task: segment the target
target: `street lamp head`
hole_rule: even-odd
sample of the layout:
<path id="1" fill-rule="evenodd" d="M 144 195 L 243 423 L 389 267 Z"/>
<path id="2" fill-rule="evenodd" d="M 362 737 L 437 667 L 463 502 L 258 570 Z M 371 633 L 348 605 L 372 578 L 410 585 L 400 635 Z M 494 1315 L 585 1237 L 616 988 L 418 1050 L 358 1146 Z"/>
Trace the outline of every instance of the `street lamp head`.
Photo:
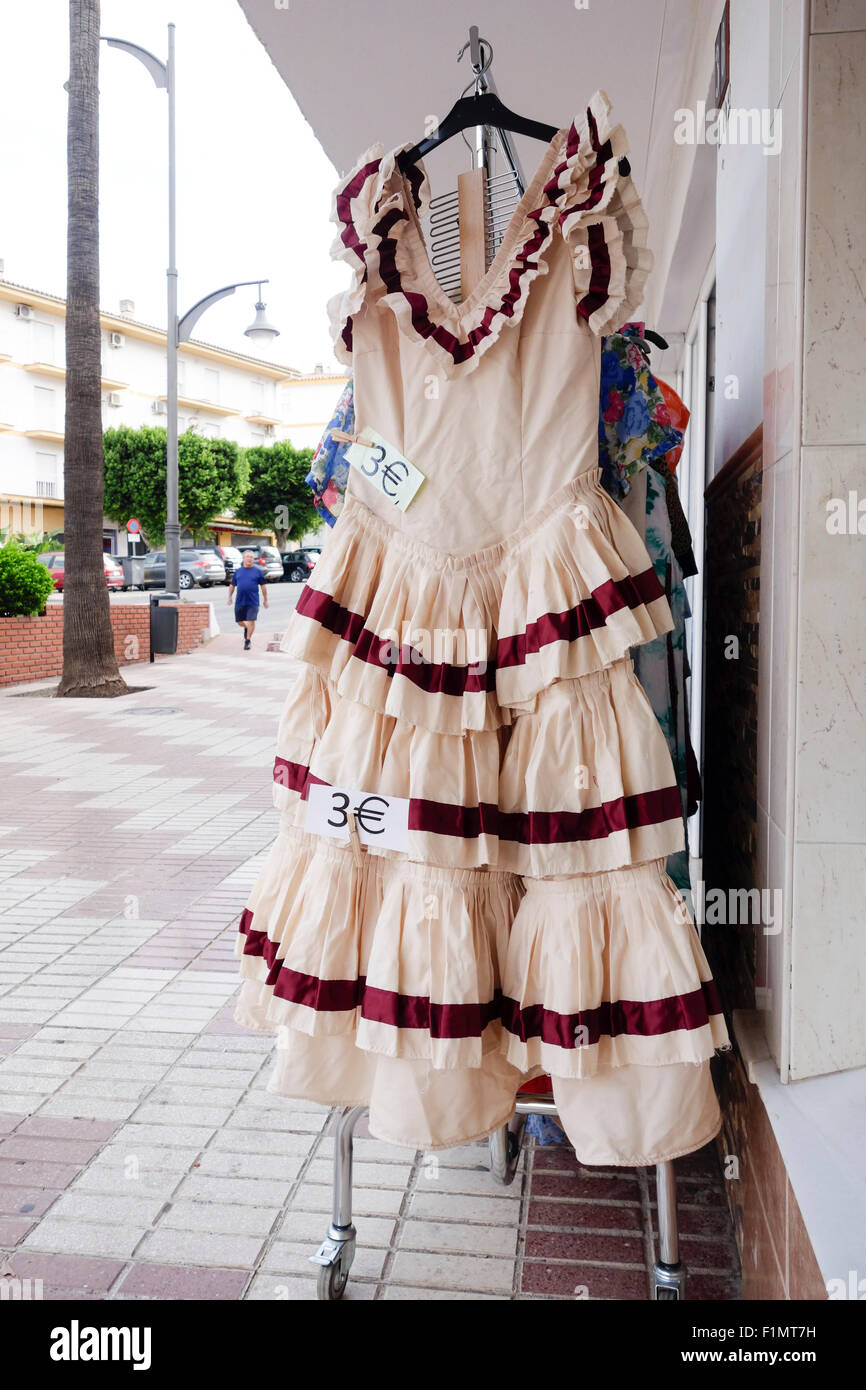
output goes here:
<path id="1" fill-rule="evenodd" d="M 245 331 L 245 335 L 255 340 L 272 342 L 279 334 L 279 330 L 269 323 L 265 315 L 266 306 L 261 297 L 261 283 L 259 283 L 259 296 L 255 308 L 256 312 L 254 321 Z"/>

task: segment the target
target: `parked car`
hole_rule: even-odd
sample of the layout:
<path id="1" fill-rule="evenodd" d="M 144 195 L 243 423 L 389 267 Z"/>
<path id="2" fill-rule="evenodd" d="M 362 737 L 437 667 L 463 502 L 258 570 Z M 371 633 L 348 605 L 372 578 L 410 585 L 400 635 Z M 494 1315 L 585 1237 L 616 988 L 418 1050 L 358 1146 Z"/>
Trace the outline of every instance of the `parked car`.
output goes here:
<path id="1" fill-rule="evenodd" d="M 39 559 L 51 572 L 55 589 L 60 592 L 64 590 L 65 578 L 65 552 L 46 552 L 39 555 Z M 118 590 L 124 588 L 124 577 L 122 568 L 112 555 L 103 554 L 103 567 L 107 585 L 110 590 Z"/>
<path id="2" fill-rule="evenodd" d="M 229 584 L 234 569 L 242 564 L 242 552 L 236 547 L 213 544 L 197 547 L 203 551 L 214 553 L 224 563 L 226 575 L 224 582 Z"/>
<path id="3" fill-rule="evenodd" d="M 289 550 L 282 552 L 283 577 L 286 582 L 305 582 L 314 568 L 320 552 L 307 548 L 295 550 Z"/>
<path id="4" fill-rule="evenodd" d="M 283 562 L 279 551 L 276 547 L 266 544 L 252 543 L 240 547 L 242 555 L 248 550 L 253 553 L 254 563 L 261 567 L 266 582 L 277 582 L 283 579 Z"/>
<path id="5" fill-rule="evenodd" d="M 181 590 L 187 590 L 197 585 L 204 587 L 225 582 L 226 571 L 224 562 L 211 551 L 183 547 L 180 552 L 180 570 L 179 581 Z M 164 550 L 149 553 L 144 556 L 145 564 L 144 583 L 145 587 L 165 587 L 166 579 L 166 554 Z"/>

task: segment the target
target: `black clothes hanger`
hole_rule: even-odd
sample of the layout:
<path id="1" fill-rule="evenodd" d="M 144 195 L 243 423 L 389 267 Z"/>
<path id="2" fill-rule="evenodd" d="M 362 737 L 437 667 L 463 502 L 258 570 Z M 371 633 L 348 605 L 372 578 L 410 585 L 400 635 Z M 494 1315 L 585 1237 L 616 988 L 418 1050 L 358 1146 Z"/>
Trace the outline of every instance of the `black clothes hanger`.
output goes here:
<path id="1" fill-rule="evenodd" d="M 669 345 L 667 341 L 659 334 L 653 330 L 644 328 L 643 338 L 663 350 L 667 349 Z"/>
<path id="2" fill-rule="evenodd" d="M 487 91 L 459 99 L 440 123 L 434 134 L 422 140 L 398 157 L 398 163 L 404 172 L 419 159 L 463 130 L 473 127 L 484 125 L 537 139 L 549 144 L 557 133 L 558 128 L 522 116 L 508 109 L 494 92 Z"/>
<path id="3" fill-rule="evenodd" d="M 398 165 L 404 173 L 431 151 L 463 131 L 472 127 L 487 126 L 498 130 L 527 136 L 549 144 L 558 132 L 559 128 L 518 114 L 506 107 L 494 89 L 489 88 L 485 75 L 492 64 L 492 46 L 479 36 L 477 26 L 471 26 L 469 44 L 463 46 L 458 57 L 469 47 L 472 67 L 475 74 L 475 92 L 470 96 L 462 95 L 439 124 L 433 134 L 423 139 L 398 156 Z M 628 160 L 624 156 L 619 162 L 619 173 L 626 178 L 631 172 Z"/>
<path id="4" fill-rule="evenodd" d="M 495 93 L 488 91 L 459 99 L 440 123 L 435 132 L 399 155 L 398 163 L 403 172 L 434 149 L 462 131 L 472 127 L 484 125 L 537 139 L 549 144 L 560 129 L 514 113 L 504 105 Z M 631 170 L 628 158 L 622 157 L 619 161 L 619 172 L 624 177 L 629 177 Z"/>

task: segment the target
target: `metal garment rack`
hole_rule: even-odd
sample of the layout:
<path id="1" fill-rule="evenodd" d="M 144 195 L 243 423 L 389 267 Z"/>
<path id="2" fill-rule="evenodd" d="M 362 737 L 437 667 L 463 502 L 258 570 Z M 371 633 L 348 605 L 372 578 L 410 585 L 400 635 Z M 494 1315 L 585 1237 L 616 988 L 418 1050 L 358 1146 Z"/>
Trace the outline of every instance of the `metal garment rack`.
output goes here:
<path id="1" fill-rule="evenodd" d="M 318 1299 L 335 1302 L 343 1296 L 356 1250 L 356 1231 L 352 1219 L 353 1138 L 356 1125 L 367 1110 L 366 1106 L 342 1107 L 335 1136 L 332 1219 L 325 1240 L 310 1261 L 318 1266 Z M 487 266 L 492 261 L 508 222 L 527 184 L 508 132 L 483 126 L 477 127 L 473 167 L 485 168 L 485 233 Z M 670 1160 L 655 1164 L 658 1216 L 658 1251 L 653 1267 L 653 1300 L 660 1301 L 684 1300 L 686 1271 L 679 1258 L 675 1163 Z M 441 288 L 458 303 L 461 298 L 460 236 L 457 191 L 430 200 L 428 241 L 431 263 Z M 512 1119 L 489 1137 L 490 1172 L 494 1181 L 508 1186 L 516 1175 L 523 1143 L 527 1115 L 558 1116 L 554 1101 L 537 1095 L 518 1097 Z M 458 61 L 469 47 L 476 94 L 496 90 L 491 71 L 493 46 L 479 36 L 477 26 L 471 27 L 469 41 L 459 50 Z M 495 135 L 509 168 L 499 175 L 494 174 Z"/>
<path id="2" fill-rule="evenodd" d="M 317 1290 L 319 1300 L 336 1301 L 343 1297 L 355 1254 L 357 1233 L 352 1218 L 353 1139 L 356 1124 L 367 1111 L 367 1106 L 341 1108 L 335 1137 L 332 1218 L 324 1241 L 309 1261 L 319 1267 Z M 682 1301 L 685 1297 L 686 1270 L 679 1257 L 675 1169 L 673 1159 L 655 1164 L 658 1218 L 658 1252 L 653 1267 L 653 1301 Z M 530 1114 L 557 1117 L 555 1102 L 540 1097 L 518 1098 L 513 1119 L 489 1137 L 490 1168 L 492 1179 L 503 1185 L 509 1185 L 515 1177 L 522 1148 L 526 1116 Z"/>

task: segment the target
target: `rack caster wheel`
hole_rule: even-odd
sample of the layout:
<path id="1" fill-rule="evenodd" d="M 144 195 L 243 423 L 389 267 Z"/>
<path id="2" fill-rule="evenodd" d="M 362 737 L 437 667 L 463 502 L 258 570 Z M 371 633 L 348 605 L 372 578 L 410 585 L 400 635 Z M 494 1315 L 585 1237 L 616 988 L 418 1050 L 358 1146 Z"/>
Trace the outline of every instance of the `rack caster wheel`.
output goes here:
<path id="1" fill-rule="evenodd" d="M 654 1301 L 682 1301 L 685 1297 L 685 1268 L 681 1263 L 674 1265 L 665 1265 L 657 1261 L 653 1267 L 653 1295 Z"/>
<path id="2" fill-rule="evenodd" d="M 490 1171 L 495 1181 L 503 1185 L 510 1185 L 515 1176 L 520 1157 L 526 1120 L 526 1116 L 515 1114 L 506 1124 L 489 1136 Z"/>
<path id="3" fill-rule="evenodd" d="M 315 1255 L 310 1257 L 310 1262 L 320 1266 L 317 1278 L 317 1299 L 323 1301 L 337 1301 L 342 1298 L 348 1281 L 349 1273 L 354 1258 L 356 1233 L 354 1227 L 340 1229 L 332 1227 L 328 1236 Z"/>
<path id="4" fill-rule="evenodd" d="M 343 1270 L 339 1264 L 320 1268 L 317 1281 L 317 1298 L 321 1301 L 336 1301 L 342 1299 L 348 1280 L 348 1270 Z"/>

